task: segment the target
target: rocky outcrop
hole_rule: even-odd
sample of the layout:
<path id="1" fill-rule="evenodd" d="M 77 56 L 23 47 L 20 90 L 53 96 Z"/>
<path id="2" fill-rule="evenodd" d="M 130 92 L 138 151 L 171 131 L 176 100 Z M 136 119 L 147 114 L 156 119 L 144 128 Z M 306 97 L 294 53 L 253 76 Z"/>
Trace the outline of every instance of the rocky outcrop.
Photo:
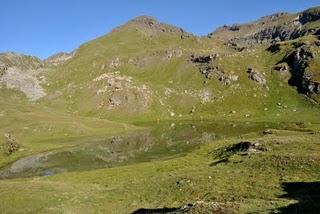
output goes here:
<path id="1" fill-rule="evenodd" d="M 2 85 L 3 86 L 9 89 L 15 89 L 23 92 L 30 101 L 35 101 L 46 95 L 45 91 L 41 86 L 40 82 L 37 77 L 37 75 L 42 68 L 43 70 L 43 65 L 42 61 L 37 58 L 20 54 L 12 53 L 2 53 L 0 56 L 0 89 Z"/>
<path id="2" fill-rule="evenodd" d="M 247 73 L 248 71 L 249 76 L 248 77 L 252 80 L 258 83 L 258 84 L 265 85 L 266 85 L 266 80 L 260 73 L 253 69 L 254 68 L 249 67 Z"/>
<path id="3" fill-rule="evenodd" d="M 308 95 L 315 94 L 320 94 L 320 85 L 319 81 L 314 80 L 314 76 L 317 72 L 310 70 L 309 66 L 310 62 L 316 58 L 315 48 L 317 48 L 317 41 L 311 42 L 307 42 L 303 40 L 300 40 L 296 42 L 286 43 L 276 43 L 271 45 L 267 50 L 272 53 L 277 53 L 282 51 L 286 51 L 287 53 L 284 58 L 284 59 L 277 63 L 277 65 L 273 66 L 273 70 L 277 71 L 282 73 L 290 71 L 291 75 L 290 79 L 288 81 L 289 85 L 296 87 L 298 92 L 304 94 Z M 288 50 L 288 46 L 291 47 Z"/>
<path id="4" fill-rule="evenodd" d="M 254 22 L 247 24 L 240 25 L 224 26 L 218 29 L 214 32 L 208 35 L 209 38 L 217 38 L 227 42 L 225 44 L 231 47 L 240 46 L 245 46 L 263 43 L 269 43 L 273 41 L 285 41 L 293 39 L 306 35 L 312 34 L 317 35 L 317 32 L 319 32 L 319 28 L 306 25 L 308 23 L 316 21 L 320 19 L 320 7 L 316 8 L 313 8 L 297 14 L 279 13 L 264 17 Z"/>
<path id="5" fill-rule="evenodd" d="M 195 63 L 199 63 L 203 64 L 205 63 L 207 64 L 213 61 L 216 57 L 216 55 L 201 56 L 197 56 L 191 55 L 191 59 L 190 60 Z"/>
<path id="6" fill-rule="evenodd" d="M 287 63 L 280 63 L 278 64 L 274 66 L 273 65 L 273 70 L 277 71 L 281 73 L 285 73 L 289 71 L 289 69 Z"/>
<path id="7" fill-rule="evenodd" d="M 43 63 L 39 58 L 31 56 L 20 54 L 12 52 L 8 52 L 4 53 L 0 53 L 0 67 L 3 69 L 7 69 L 10 67 L 17 67 L 23 70 L 35 70 L 43 67 L 44 65 Z"/>
<path id="8" fill-rule="evenodd" d="M 45 91 L 44 90 L 41 86 L 40 82 L 32 71 L 28 71 L 22 70 L 16 67 L 10 67 L 5 73 L 5 74 L 0 77 L 0 86 L 2 82 L 2 84 L 9 89 L 16 89 L 24 93 L 29 100 L 31 101 L 35 101 L 46 95 Z"/>
<path id="9" fill-rule="evenodd" d="M 10 134 L 6 133 L 5 136 L 5 142 L 3 146 L 3 150 L 6 155 L 10 155 L 15 152 L 19 150 L 20 146 L 17 141 L 15 137 Z"/>
<path id="10" fill-rule="evenodd" d="M 4 65 L 0 65 L 0 77 L 2 77 L 6 72 L 7 71 L 7 67 Z"/>
<path id="11" fill-rule="evenodd" d="M 220 81 L 223 85 L 229 85 L 233 82 L 231 81 L 236 81 L 238 80 L 238 76 L 234 75 L 230 75 L 226 74 L 224 70 L 218 66 L 214 65 L 214 60 L 218 57 L 217 53 L 212 55 L 200 56 L 196 56 L 192 55 L 190 59 L 190 61 L 197 65 L 198 69 L 199 67 L 199 72 L 204 75 L 207 79 L 211 80 L 212 79 L 216 79 Z"/>
<path id="12" fill-rule="evenodd" d="M 114 30 L 118 30 L 123 28 L 127 26 L 132 26 L 139 32 L 148 36 L 156 36 L 163 33 L 169 34 L 180 37 L 181 39 L 185 39 L 193 36 L 192 34 L 185 31 L 181 28 L 171 25 L 159 22 L 154 17 L 148 16 L 140 16 L 130 21 L 126 24 Z"/>
<path id="13" fill-rule="evenodd" d="M 306 23 L 315 21 L 320 19 L 320 7 L 314 7 L 316 8 L 311 8 L 301 13 L 299 17 L 299 22 L 303 24 L 307 24 Z"/>
<path id="14" fill-rule="evenodd" d="M 132 77 L 125 75 L 121 75 L 119 71 L 115 71 L 117 72 L 104 73 L 92 80 L 97 89 L 96 95 L 98 99 L 103 98 L 97 109 L 105 108 L 111 110 L 111 109 L 128 108 L 131 112 L 144 111 L 147 109 L 152 91 L 145 85 L 138 85 L 134 83 Z"/>
<path id="15" fill-rule="evenodd" d="M 110 64 L 109 67 L 113 69 L 118 69 L 120 67 L 121 63 L 119 57 L 117 57 L 113 59 Z"/>
<path id="16" fill-rule="evenodd" d="M 291 72 L 292 76 L 289 80 L 289 84 L 293 86 L 297 87 L 298 92 L 305 94 L 314 93 L 319 93 L 319 83 L 312 80 L 312 75 L 306 72 L 306 68 L 307 68 L 310 60 L 314 59 L 315 56 L 308 45 L 304 44 L 301 46 L 296 48 L 296 50 L 285 58 L 284 61 L 287 62 L 291 69 Z"/>

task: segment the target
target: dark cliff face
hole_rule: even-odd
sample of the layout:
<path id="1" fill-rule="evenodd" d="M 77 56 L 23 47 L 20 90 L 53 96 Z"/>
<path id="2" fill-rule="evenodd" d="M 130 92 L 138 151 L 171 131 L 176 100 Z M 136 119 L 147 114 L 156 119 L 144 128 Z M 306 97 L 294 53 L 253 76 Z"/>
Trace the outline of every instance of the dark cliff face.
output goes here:
<path id="1" fill-rule="evenodd" d="M 313 42 L 300 42 L 302 41 L 288 43 L 284 42 L 285 43 L 281 42 L 273 44 L 267 49 L 270 52 L 275 54 L 276 53 L 281 52 L 282 49 L 286 49 L 283 46 L 287 47 L 288 45 L 293 46 L 287 50 L 284 57 L 275 67 L 282 69 L 281 65 L 284 63 L 288 65 L 291 76 L 288 81 L 289 85 L 296 87 L 298 92 L 304 94 L 308 95 L 315 94 L 320 94 L 320 84 L 314 79 L 314 75 L 319 72 L 315 71 L 309 72 L 310 63 L 317 59 L 317 55 L 314 50 L 317 49 L 318 44 L 320 40 L 317 40 Z M 288 71 L 288 68 L 283 69 Z"/>
<path id="2" fill-rule="evenodd" d="M 319 72 L 313 68 L 309 67 L 311 62 L 318 60 L 318 54 L 314 51 L 319 49 L 320 43 L 320 7 L 315 7 L 296 14 L 283 13 L 279 13 L 263 17 L 257 21 L 246 24 L 238 24 L 230 26 L 224 26 L 218 29 L 214 32 L 208 35 L 209 38 L 223 41 L 226 46 L 241 52 L 244 49 L 251 49 L 262 44 L 270 47 L 266 49 L 272 53 L 276 53 L 280 51 L 283 55 L 279 55 L 280 59 L 279 63 L 275 66 L 282 70 L 284 69 L 280 66 L 284 63 L 289 67 L 283 70 L 290 71 L 291 78 L 288 80 L 288 84 L 295 87 L 299 93 L 310 95 L 320 94 L 320 84 L 318 80 L 315 76 L 319 76 Z M 308 40 L 313 42 L 304 42 Z"/>
<path id="3" fill-rule="evenodd" d="M 317 93 L 317 89 L 314 85 L 312 81 L 312 76 L 306 73 L 305 71 L 308 66 L 308 62 L 312 59 L 314 58 L 314 54 L 313 54 L 308 46 L 304 45 L 301 47 L 299 47 L 291 54 L 285 59 L 289 66 L 291 67 L 292 71 L 292 76 L 289 81 L 289 84 L 297 87 L 298 92 L 306 94 L 311 93 Z"/>

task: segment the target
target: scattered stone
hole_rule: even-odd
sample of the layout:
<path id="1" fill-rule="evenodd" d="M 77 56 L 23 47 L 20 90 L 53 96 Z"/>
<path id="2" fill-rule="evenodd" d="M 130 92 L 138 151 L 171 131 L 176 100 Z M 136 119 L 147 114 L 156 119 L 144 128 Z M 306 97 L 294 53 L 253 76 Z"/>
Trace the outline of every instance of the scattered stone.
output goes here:
<path id="1" fill-rule="evenodd" d="M 221 76 L 219 79 L 220 83 L 221 81 L 223 85 L 230 85 L 231 83 L 231 79 L 227 76 Z"/>
<path id="2" fill-rule="evenodd" d="M 191 114 L 195 112 L 196 111 L 196 107 L 194 106 L 193 106 L 190 112 Z"/>
<path id="3" fill-rule="evenodd" d="M 266 85 L 266 79 L 259 73 L 253 69 L 254 68 L 249 67 L 247 72 L 249 73 L 249 78 L 254 81 L 255 81 L 259 84 L 264 85 Z"/>
<path id="4" fill-rule="evenodd" d="M 115 69 L 119 68 L 121 64 L 120 61 L 119 57 L 116 57 L 116 58 L 112 60 L 111 65 L 110 63 L 109 67 Z"/>
<path id="5" fill-rule="evenodd" d="M 110 105 L 113 107 L 118 106 L 120 106 L 122 102 L 121 99 L 120 99 L 116 97 L 110 97 L 112 98 L 108 98 L 110 99 L 108 100 Z"/>
<path id="6" fill-rule="evenodd" d="M 225 43 L 226 47 L 227 45 L 228 47 L 233 49 L 239 52 L 241 52 L 245 50 L 247 48 L 243 46 L 240 47 L 240 45 L 239 47 L 237 43 L 231 41 L 227 41 L 229 42 Z"/>
<path id="7" fill-rule="evenodd" d="M 229 78 L 231 81 L 238 81 L 239 77 L 238 75 L 230 75 Z"/>
<path id="8" fill-rule="evenodd" d="M 273 134 L 272 130 L 268 129 L 267 129 L 262 132 L 264 136 L 265 135 L 269 135 Z"/>
<path id="9" fill-rule="evenodd" d="M 263 151 L 267 150 L 265 148 L 261 147 L 260 143 L 256 142 L 244 141 L 242 141 L 227 148 L 226 151 L 229 152 L 233 153 L 242 152 L 254 153 Z"/>
<path id="10" fill-rule="evenodd" d="M 4 75 L 6 72 L 8 68 L 6 68 L 8 67 L 4 65 L 0 65 L 0 77 Z"/>
<path id="11" fill-rule="evenodd" d="M 117 144 L 122 142 L 123 140 L 121 137 L 117 136 L 113 136 L 111 139 L 111 144 Z"/>
<path id="12" fill-rule="evenodd" d="M 279 64 L 274 66 L 273 69 L 282 73 L 287 72 L 289 71 L 288 66 L 286 63 L 281 63 Z"/>
<path id="13" fill-rule="evenodd" d="M 15 137 L 8 133 L 7 133 L 3 136 L 5 136 L 5 142 L 3 146 L 3 151 L 4 151 L 6 155 L 10 155 L 15 152 L 19 150 L 20 146 L 17 141 Z"/>
<path id="14" fill-rule="evenodd" d="M 205 63 L 207 64 L 211 62 L 215 59 L 216 59 L 216 55 L 201 56 L 197 56 L 197 57 L 193 55 L 191 55 L 191 59 L 190 60 L 194 63 L 201 63 L 201 64 Z"/>

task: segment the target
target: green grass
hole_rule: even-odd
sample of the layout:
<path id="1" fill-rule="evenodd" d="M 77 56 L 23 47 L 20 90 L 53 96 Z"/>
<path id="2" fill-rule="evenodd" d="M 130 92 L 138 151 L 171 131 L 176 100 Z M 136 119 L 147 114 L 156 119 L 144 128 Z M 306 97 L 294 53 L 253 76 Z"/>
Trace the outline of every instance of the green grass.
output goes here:
<path id="1" fill-rule="evenodd" d="M 303 182 L 320 181 L 319 106 L 312 103 L 308 97 L 297 93 L 296 89 L 287 84 L 291 73 L 279 74 L 272 67 L 295 50 L 294 44 L 303 42 L 313 44 L 318 38 L 309 36 L 281 43 L 281 50 L 273 54 L 267 51 L 268 45 L 258 45 L 240 53 L 227 47 L 220 40 L 193 37 L 181 39 L 179 33 L 155 33 L 141 29 L 131 22 L 108 34 L 81 46 L 72 59 L 56 67 L 52 66 L 38 75 L 46 76 L 48 84 L 43 85 L 49 95 L 35 102 L 28 102 L 21 92 L 0 88 L 0 143 L 4 142 L 4 133 L 10 133 L 16 137 L 23 149 L 9 156 L 0 153 L 0 164 L 1 168 L 23 157 L 51 152 L 49 165 L 66 167 L 70 171 L 51 176 L 0 180 L 0 213 L 128 213 L 140 208 L 178 207 L 198 201 L 215 202 L 234 205 L 233 209 L 240 213 L 268 213 L 297 202 L 280 196 L 285 194 L 282 184 L 286 182 Z M 207 80 L 196 65 L 190 62 L 190 55 L 206 55 L 219 53 L 219 57 L 211 64 L 224 70 L 225 75 L 233 74 L 238 76 L 238 81 L 226 86 L 217 79 Z M 100 96 L 96 92 L 108 84 L 104 82 L 93 82 L 94 79 L 105 73 L 114 73 L 120 71 L 119 76 L 132 77 L 131 82 L 115 93 L 122 98 L 128 97 L 122 106 L 108 109 L 108 101 L 112 94 L 111 90 Z M 265 150 L 259 153 L 225 152 L 230 146 L 246 140 L 260 143 Z M 215 132 L 218 136 L 209 144 L 186 145 L 186 138 L 201 140 L 200 134 Z M 249 79 L 247 71 L 248 67 L 252 67 L 266 78 L 267 83 L 265 87 Z M 135 135 L 126 145 L 105 145 L 110 136 Z M 315 59 L 310 62 L 309 72 L 318 80 L 319 60 Z M 145 84 L 150 93 L 148 100 L 140 99 L 144 92 L 136 89 Z M 198 95 L 204 91 L 211 93 L 211 102 L 204 103 Z M 110 63 L 118 57 L 122 64 L 117 68 L 110 68 Z M 273 135 L 262 136 L 261 130 L 267 128 L 272 129 Z M 118 162 L 112 159 L 113 153 L 128 158 Z M 107 169 L 96 157 L 98 153 L 109 164 Z M 181 53 L 170 58 L 167 53 L 174 50 Z M 317 26 L 318 21 L 305 26 L 306 30 Z M 30 58 L 30 63 L 37 64 L 37 59 Z M 313 51 L 319 55 L 319 48 L 314 46 Z M 25 176 L 30 176 L 34 172 L 26 172 Z M 173 145 L 166 145 L 167 141 L 172 141 Z M 113 150 L 106 154 L 103 149 Z M 313 95 L 315 100 L 319 99 L 319 95 Z M 285 22 L 289 15 L 280 20 Z M 226 163 L 221 157 L 228 157 Z M 67 153 L 71 158 L 65 159 Z M 140 152 L 147 148 L 148 152 Z M 195 107 L 195 113 L 190 112 Z M 173 93 L 167 95 L 168 90 Z"/>
<path id="2" fill-rule="evenodd" d="M 108 169 L 64 173 L 48 177 L 42 177 L 26 179 L 4 180 L 0 182 L 1 198 L 0 209 L 5 213 L 22 211 L 26 207 L 30 208 L 25 213 L 43 212 L 50 213 L 64 212 L 77 213 L 127 213 L 142 207 L 152 208 L 163 207 L 175 207 L 201 200 L 203 201 L 230 202 L 239 206 L 239 212 L 243 213 L 258 212 L 266 212 L 278 208 L 287 206 L 295 201 L 279 197 L 285 193 L 281 188 L 282 182 L 316 181 L 320 179 L 319 171 L 320 165 L 318 155 L 320 151 L 319 140 L 319 135 L 310 135 L 310 133 L 286 131 L 275 131 L 275 134 L 264 137 L 260 137 L 254 133 L 243 136 L 243 140 L 251 140 L 262 144 L 266 151 L 259 153 L 254 153 L 244 156 L 236 153 L 229 158 L 228 162 L 210 166 L 220 158 L 215 155 L 217 151 L 239 142 L 239 139 L 220 140 L 208 145 L 204 145 L 199 149 L 185 156 L 165 161 L 155 161 Z"/>

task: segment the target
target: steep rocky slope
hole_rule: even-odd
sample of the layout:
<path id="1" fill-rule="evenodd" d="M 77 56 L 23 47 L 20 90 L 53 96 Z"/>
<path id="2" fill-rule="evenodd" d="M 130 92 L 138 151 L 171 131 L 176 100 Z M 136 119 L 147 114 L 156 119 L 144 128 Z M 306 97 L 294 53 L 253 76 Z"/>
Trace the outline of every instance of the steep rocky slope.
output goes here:
<path id="1" fill-rule="evenodd" d="M 225 45 L 240 52 L 260 45 L 260 44 L 268 46 L 267 50 L 279 58 L 273 69 L 281 73 L 290 72 L 290 76 L 288 80 L 289 85 L 295 86 L 298 92 L 309 96 L 318 101 L 319 87 L 319 72 L 316 66 L 320 64 L 318 56 L 320 43 L 320 7 L 315 7 L 297 14 L 279 13 L 264 17 L 254 22 L 248 24 L 228 26 L 224 26 L 218 29 L 213 33 L 209 34 L 210 38 L 223 41 Z"/>
<path id="2" fill-rule="evenodd" d="M 307 35 L 317 34 L 319 30 L 320 7 L 315 7 L 317 8 L 312 8 L 297 14 L 282 13 L 278 13 L 268 16 L 263 17 L 257 21 L 247 24 L 237 24 L 230 26 L 224 26 L 218 29 L 214 32 L 207 36 L 217 38 L 227 42 L 231 45 L 241 44 L 244 45 L 251 45 L 259 43 L 266 43 L 272 41 L 282 41 L 294 39 Z"/>
<path id="3" fill-rule="evenodd" d="M 44 89 L 42 88 L 40 79 L 37 78 L 37 75 L 40 73 L 44 66 L 42 61 L 39 58 L 13 53 L 4 53 L 0 55 L 0 87 L 6 87 L 10 89 L 18 90 L 24 93 L 27 98 L 31 101 L 35 101 L 42 97 L 46 95 Z"/>

